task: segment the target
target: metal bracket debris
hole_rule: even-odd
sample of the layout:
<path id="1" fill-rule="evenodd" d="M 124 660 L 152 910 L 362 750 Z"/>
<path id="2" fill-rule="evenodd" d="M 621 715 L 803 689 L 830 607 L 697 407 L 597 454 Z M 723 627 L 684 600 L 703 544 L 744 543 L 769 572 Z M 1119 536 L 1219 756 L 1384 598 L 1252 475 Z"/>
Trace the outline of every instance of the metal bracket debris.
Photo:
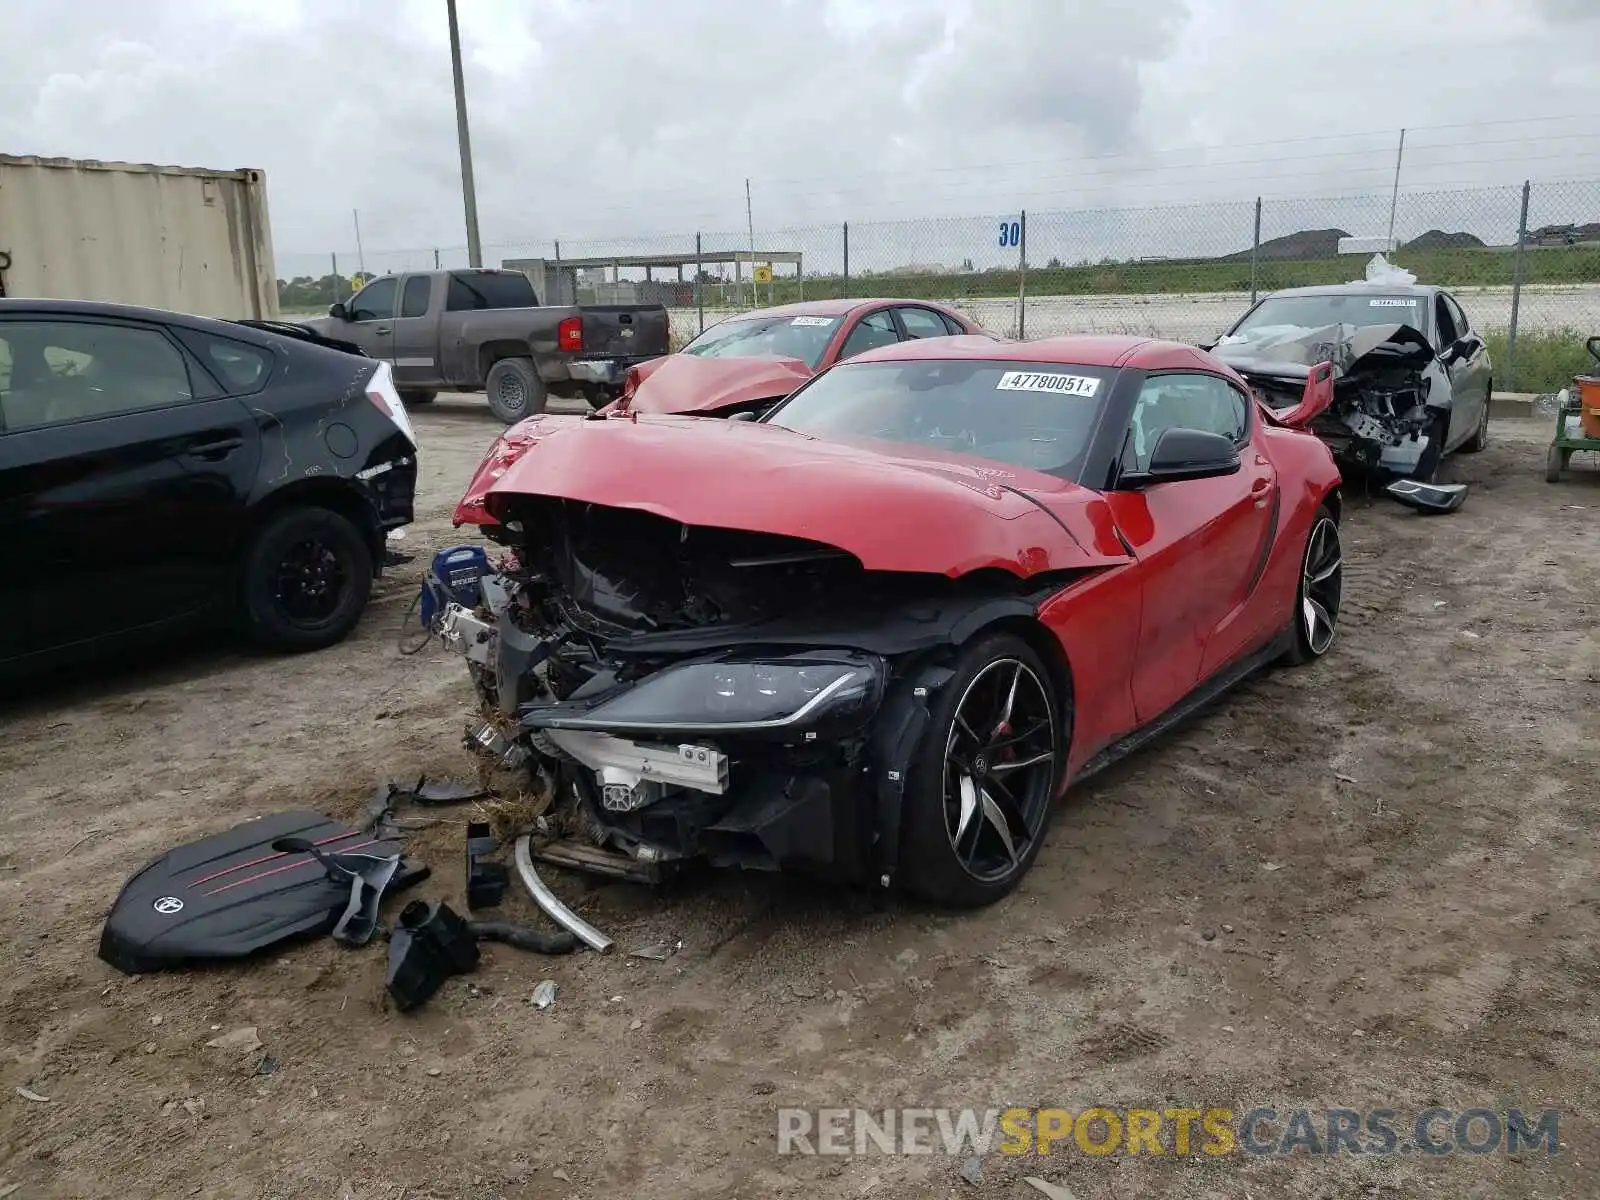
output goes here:
<path id="1" fill-rule="evenodd" d="M 514 859 L 518 874 L 536 904 L 557 924 L 571 933 L 580 941 L 600 954 L 609 954 L 615 945 L 612 941 L 570 910 L 548 887 L 537 874 L 532 861 L 530 835 L 525 834 L 517 838 L 514 847 Z"/>

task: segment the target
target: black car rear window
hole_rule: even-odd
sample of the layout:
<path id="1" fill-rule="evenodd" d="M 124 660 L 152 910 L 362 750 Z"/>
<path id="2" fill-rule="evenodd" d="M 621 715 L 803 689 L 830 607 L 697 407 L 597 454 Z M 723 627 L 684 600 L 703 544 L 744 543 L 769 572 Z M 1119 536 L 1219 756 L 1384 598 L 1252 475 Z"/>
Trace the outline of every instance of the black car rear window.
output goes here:
<path id="1" fill-rule="evenodd" d="M 447 311 L 464 311 L 537 306 L 537 301 L 532 284 L 526 275 L 513 271 L 469 271 L 452 274 L 447 292 Z"/>
<path id="2" fill-rule="evenodd" d="M 271 353 L 263 349 L 224 337 L 180 327 L 173 330 L 230 394 L 248 394 L 262 389 L 271 373 L 273 358 Z"/>

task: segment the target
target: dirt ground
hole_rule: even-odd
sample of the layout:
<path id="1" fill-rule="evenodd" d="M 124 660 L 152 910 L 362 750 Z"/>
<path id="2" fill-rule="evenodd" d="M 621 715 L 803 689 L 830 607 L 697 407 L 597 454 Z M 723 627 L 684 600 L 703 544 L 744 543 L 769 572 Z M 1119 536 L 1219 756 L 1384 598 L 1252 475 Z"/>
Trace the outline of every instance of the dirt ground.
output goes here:
<path id="1" fill-rule="evenodd" d="M 384 1007 L 382 947 L 296 946 L 255 965 L 126 979 L 94 957 L 100 923 L 125 876 L 172 845 L 268 811 L 311 805 L 349 817 L 379 779 L 467 768 L 460 740 L 470 694 L 461 666 L 435 650 L 401 658 L 395 636 L 425 551 L 456 541 L 447 513 L 495 427 L 479 403 L 462 397 L 421 411 L 420 519 L 404 544 L 419 560 L 388 578 L 350 642 L 314 657 L 266 660 L 216 640 L 117 665 L 89 681 L 40 686 L 0 706 L 0 1115 L 0 1196 L 213 1198 L 1039 1196 L 1022 1178 L 1040 1176 L 1083 1200 L 1143 1197 L 1588 1196 L 1600 1194 L 1596 990 L 1600 985 L 1600 817 L 1595 806 L 1600 650 L 1600 470 L 1553 488 L 1541 479 L 1546 422 L 1496 421 L 1488 453 L 1452 460 L 1446 473 L 1476 485 L 1462 512 L 1434 520 L 1354 496 L 1347 502 L 1345 615 L 1335 652 L 1314 668 L 1266 674 L 1067 800 L 1034 872 L 1012 898 L 980 914 L 949 916 L 779 877 L 709 873 L 658 891 L 552 873 L 561 893 L 620 944 L 617 955 L 545 959 L 502 948 L 411 1016 Z M 1092 1106 L 1387 1109 L 1560 1108 L 1559 1154 L 1349 1157 L 990 1155 L 971 1183 L 958 1156 L 779 1157 L 777 1107 Z M 455 823 L 411 838 L 437 874 L 417 894 L 462 900 L 460 828 Z M 205 1047 L 208 1039 L 254 1025 L 264 1046 L 252 1056 Z M 665 963 L 625 955 L 664 938 L 684 943 Z M 546 977 L 560 988 L 553 1007 L 538 1011 L 528 997 Z M 511 897 L 506 915 L 537 919 L 525 896 Z"/>

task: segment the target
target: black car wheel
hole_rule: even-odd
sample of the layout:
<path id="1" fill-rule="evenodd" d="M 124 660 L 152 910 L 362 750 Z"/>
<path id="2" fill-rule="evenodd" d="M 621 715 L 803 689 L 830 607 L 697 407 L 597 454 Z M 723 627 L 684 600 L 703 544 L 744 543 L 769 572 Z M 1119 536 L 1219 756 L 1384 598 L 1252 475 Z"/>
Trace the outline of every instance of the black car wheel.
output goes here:
<path id="1" fill-rule="evenodd" d="M 924 900 L 954 907 L 978 907 L 996 901 L 1012 890 L 1031 866 L 1042 844 L 1065 757 L 1066 741 L 1060 706 L 1049 673 L 1026 642 L 1007 633 L 977 639 L 960 653 L 952 680 L 942 689 L 908 783 L 902 841 L 902 865 L 906 887 Z"/>
<path id="2" fill-rule="evenodd" d="M 547 396 L 545 385 L 539 378 L 531 361 L 523 358 L 506 358 L 498 361 L 491 367 L 485 382 L 486 399 L 493 413 L 508 425 L 544 411 Z"/>
<path id="3" fill-rule="evenodd" d="M 272 517 L 253 539 L 243 561 L 241 582 L 245 620 L 250 636 L 259 644 L 275 651 L 298 652 L 320 649 L 343 640 L 358 621 L 370 596 L 373 568 L 371 554 L 356 526 L 344 515 L 318 506 L 288 509 Z"/>
<path id="4" fill-rule="evenodd" d="M 1283 658 L 1289 665 L 1301 665 L 1322 657 L 1331 648 L 1335 635 L 1342 593 L 1342 551 L 1337 523 L 1327 508 L 1319 506 L 1306 542 L 1292 620 L 1294 629 L 1294 642 Z"/>

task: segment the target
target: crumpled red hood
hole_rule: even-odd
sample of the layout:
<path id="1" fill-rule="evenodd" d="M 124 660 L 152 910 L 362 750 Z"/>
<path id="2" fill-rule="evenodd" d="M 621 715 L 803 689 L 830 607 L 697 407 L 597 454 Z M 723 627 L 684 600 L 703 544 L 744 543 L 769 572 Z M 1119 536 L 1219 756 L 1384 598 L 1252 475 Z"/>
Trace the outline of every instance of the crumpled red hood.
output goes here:
<path id="1" fill-rule="evenodd" d="M 784 357 L 708 357 L 679 353 L 662 359 L 647 372 L 628 405 L 631 409 L 644 413 L 707 413 L 749 402 L 786 396 L 814 374 L 802 360 Z"/>
<path id="2" fill-rule="evenodd" d="M 816 440 L 776 426 L 667 416 L 544 423 L 537 439 L 488 490 L 484 505 L 497 519 L 506 520 L 506 502 L 514 495 L 537 495 L 647 511 L 681 523 L 780 534 L 819 542 L 850 552 L 870 570 L 934 573 L 955 577 L 983 568 L 1001 568 L 1019 576 L 1125 560 L 1125 552 L 1101 536 L 1111 525 L 1103 497 L 1056 477 L 958 455 L 922 455 L 909 448 Z"/>

